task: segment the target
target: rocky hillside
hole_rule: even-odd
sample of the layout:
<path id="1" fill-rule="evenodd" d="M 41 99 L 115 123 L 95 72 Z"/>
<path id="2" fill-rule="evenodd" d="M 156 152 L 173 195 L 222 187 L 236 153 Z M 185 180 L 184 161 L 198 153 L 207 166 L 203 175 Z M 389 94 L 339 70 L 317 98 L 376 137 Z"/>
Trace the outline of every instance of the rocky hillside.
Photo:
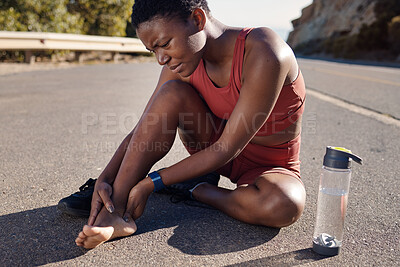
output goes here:
<path id="1" fill-rule="evenodd" d="M 303 9 L 301 17 L 292 22 L 294 29 L 289 35 L 288 42 L 297 53 L 309 55 L 312 54 L 323 54 L 332 55 L 336 57 L 355 58 L 385 59 L 394 57 L 397 58 L 400 54 L 400 0 L 314 0 L 311 5 Z"/>

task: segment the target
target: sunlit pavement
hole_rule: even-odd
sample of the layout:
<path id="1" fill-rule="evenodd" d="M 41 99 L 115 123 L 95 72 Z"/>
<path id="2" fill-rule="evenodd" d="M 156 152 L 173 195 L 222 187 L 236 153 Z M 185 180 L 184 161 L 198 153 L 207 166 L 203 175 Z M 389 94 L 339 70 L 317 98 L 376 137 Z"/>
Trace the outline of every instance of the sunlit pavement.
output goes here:
<path id="1" fill-rule="evenodd" d="M 2 266 L 29 265 L 85 265 L 174 266 L 224 266 L 228 265 L 251 266 L 287 266 L 307 264 L 318 266 L 394 266 L 399 260 L 399 198 L 400 184 L 399 180 L 400 128 L 398 123 L 400 116 L 400 69 L 366 66 L 300 59 L 300 66 L 309 90 L 303 122 L 301 157 L 302 161 L 302 176 L 307 192 L 306 210 L 300 220 L 292 226 L 280 230 L 243 224 L 214 210 L 188 206 L 183 203 L 172 204 L 168 196 L 153 194 L 150 198 L 144 215 L 137 221 L 138 232 L 130 237 L 110 242 L 90 251 L 76 247 L 74 240 L 86 220 L 63 215 L 55 208 L 59 199 L 75 191 L 90 177 L 98 176 L 123 138 L 138 120 L 155 85 L 160 68 L 155 63 L 94 65 L 63 69 L 38 71 L 0 76 L 0 260 Z M 349 197 L 343 247 L 338 257 L 324 258 L 311 251 L 319 177 L 326 145 L 345 146 L 363 158 L 364 166 L 354 166 Z M 156 165 L 154 169 L 170 165 L 188 155 L 177 141 L 168 156 Z M 233 187 L 224 177 L 220 186 Z"/>

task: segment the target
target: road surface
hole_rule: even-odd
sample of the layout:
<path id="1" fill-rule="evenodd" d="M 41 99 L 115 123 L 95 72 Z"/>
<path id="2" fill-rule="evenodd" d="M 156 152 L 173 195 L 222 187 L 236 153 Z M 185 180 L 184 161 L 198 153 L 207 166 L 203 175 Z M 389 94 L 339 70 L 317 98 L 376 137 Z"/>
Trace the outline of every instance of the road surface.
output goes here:
<path id="1" fill-rule="evenodd" d="M 150 198 L 144 215 L 137 221 L 138 231 L 135 235 L 108 243 L 89 251 L 76 247 L 74 240 L 86 220 L 60 214 L 55 207 L 59 199 L 73 192 L 90 177 L 98 176 L 123 138 L 137 121 L 155 85 L 160 68 L 156 63 L 91 65 L 66 69 L 46 70 L 0 76 L 0 266 L 24 265 L 79 266 L 278 266 L 308 265 L 313 266 L 394 266 L 399 264 L 400 254 L 399 200 L 400 186 L 399 174 L 400 136 L 400 69 L 300 59 L 299 61 L 308 89 L 303 125 L 301 157 L 303 179 L 307 192 L 307 202 L 303 216 L 296 224 L 280 230 L 244 224 L 213 210 L 170 203 L 168 196 L 153 194 Z M 327 258 L 315 254 L 311 251 L 319 177 L 326 145 L 347 147 L 364 159 L 364 166 L 354 166 L 349 197 L 343 248 L 339 256 Z M 177 141 L 170 154 L 156 165 L 154 169 L 170 165 L 188 155 Z M 224 177 L 220 186 L 233 187 Z"/>

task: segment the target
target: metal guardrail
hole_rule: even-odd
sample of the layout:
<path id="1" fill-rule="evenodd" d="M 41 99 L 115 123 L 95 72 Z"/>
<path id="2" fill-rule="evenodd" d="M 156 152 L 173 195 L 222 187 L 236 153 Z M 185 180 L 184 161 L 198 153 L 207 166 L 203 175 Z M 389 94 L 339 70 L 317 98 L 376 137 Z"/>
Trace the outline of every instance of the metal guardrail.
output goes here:
<path id="1" fill-rule="evenodd" d="M 33 51 L 55 50 L 68 50 L 77 51 L 77 59 L 81 62 L 81 52 L 90 51 L 104 51 L 113 52 L 113 57 L 115 61 L 118 57 L 118 53 L 124 52 L 143 53 L 147 53 L 149 52 L 144 46 L 139 39 L 135 38 L 96 36 L 72 34 L 34 32 L 20 32 L 0 31 L 0 50 L 24 50 L 26 55 L 25 60 L 27 62 L 33 63 L 35 59 L 33 55 Z"/>

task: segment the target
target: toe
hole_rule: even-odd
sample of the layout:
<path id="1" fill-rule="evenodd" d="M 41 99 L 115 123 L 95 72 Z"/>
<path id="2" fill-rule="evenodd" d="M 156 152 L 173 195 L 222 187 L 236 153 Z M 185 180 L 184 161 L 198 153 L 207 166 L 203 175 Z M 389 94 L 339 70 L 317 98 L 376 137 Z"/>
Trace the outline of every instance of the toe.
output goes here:
<path id="1" fill-rule="evenodd" d="M 88 236 L 84 234 L 83 231 L 79 233 L 77 238 L 75 240 L 76 245 L 81 246 L 83 246 L 83 244 L 87 237 Z"/>
<path id="2" fill-rule="evenodd" d="M 87 236 L 82 232 L 80 232 L 78 236 L 78 238 L 85 239 Z"/>
<path id="3" fill-rule="evenodd" d="M 79 246 L 83 246 L 83 241 L 85 241 L 79 238 L 78 237 L 75 241 L 76 245 Z"/>
<path id="4" fill-rule="evenodd" d="M 114 230 L 114 228 L 110 226 L 111 227 L 101 227 L 91 226 L 85 225 L 83 229 L 84 234 L 87 237 L 83 239 L 81 243 L 84 248 L 88 249 L 92 249 L 110 239 Z"/>

